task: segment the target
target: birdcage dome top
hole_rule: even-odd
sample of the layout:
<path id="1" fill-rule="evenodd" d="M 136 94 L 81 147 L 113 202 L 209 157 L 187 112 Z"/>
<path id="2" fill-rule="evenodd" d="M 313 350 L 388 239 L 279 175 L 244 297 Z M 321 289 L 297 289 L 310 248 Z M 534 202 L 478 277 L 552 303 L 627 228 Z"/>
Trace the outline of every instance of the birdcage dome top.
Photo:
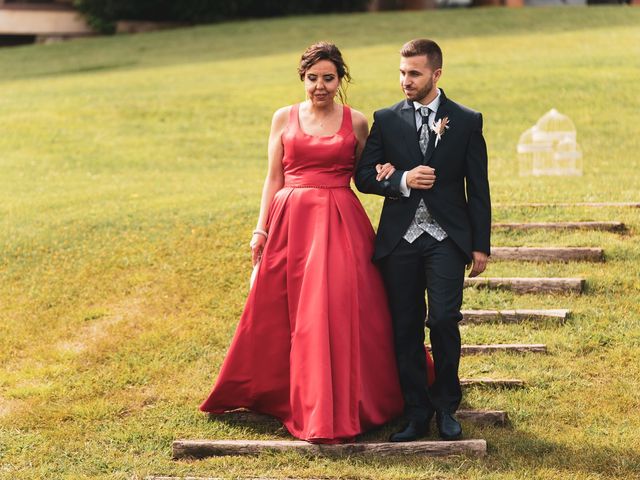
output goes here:
<path id="1" fill-rule="evenodd" d="M 550 133 L 555 132 L 575 132 L 576 128 L 571 119 L 554 108 L 553 108 L 541 117 L 536 124 L 537 131 Z"/>

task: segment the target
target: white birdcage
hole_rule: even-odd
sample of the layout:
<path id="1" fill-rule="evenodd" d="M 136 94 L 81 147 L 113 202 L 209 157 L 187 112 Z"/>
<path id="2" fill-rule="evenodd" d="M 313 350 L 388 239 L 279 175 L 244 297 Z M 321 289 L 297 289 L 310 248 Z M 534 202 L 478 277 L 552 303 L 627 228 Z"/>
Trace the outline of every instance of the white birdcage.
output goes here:
<path id="1" fill-rule="evenodd" d="M 574 139 L 566 137 L 557 143 L 554 153 L 554 165 L 557 171 L 556 175 L 582 175 L 582 152 L 574 137 Z"/>
<path id="2" fill-rule="evenodd" d="M 560 175 L 582 175 L 582 152 L 576 141 L 576 129 L 570 118 L 553 109 L 541 117 L 536 124 L 521 135 L 517 147 L 520 176 Z"/>

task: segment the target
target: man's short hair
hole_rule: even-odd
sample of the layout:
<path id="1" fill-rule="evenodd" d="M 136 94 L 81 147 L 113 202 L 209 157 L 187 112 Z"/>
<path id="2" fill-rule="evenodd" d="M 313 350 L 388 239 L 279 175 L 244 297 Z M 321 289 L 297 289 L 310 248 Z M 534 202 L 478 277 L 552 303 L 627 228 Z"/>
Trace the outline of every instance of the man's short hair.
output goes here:
<path id="1" fill-rule="evenodd" d="M 430 65 L 434 71 L 438 69 L 442 68 L 442 53 L 441 49 L 437 43 L 429 39 L 414 39 L 404 44 L 400 52 L 403 57 L 409 57 L 425 55 Z"/>

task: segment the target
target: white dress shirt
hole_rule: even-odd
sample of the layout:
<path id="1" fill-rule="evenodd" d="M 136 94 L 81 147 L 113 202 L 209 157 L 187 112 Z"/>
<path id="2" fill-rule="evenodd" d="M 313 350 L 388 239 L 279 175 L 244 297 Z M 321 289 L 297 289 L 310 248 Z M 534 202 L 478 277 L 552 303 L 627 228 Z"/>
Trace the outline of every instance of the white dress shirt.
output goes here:
<path id="1" fill-rule="evenodd" d="M 420 131 L 422 124 L 422 116 L 420 112 L 420 107 L 426 106 L 431 110 L 428 119 L 430 125 L 435 121 L 435 115 L 440 104 L 440 99 L 441 93 L 440 89 L 437 89 L 437 96 L 429 104 L 425 105 L 415 101 L 413 103 L 415 111 L 415 115 L 417 131 Z M 399 187 L 401 194 L 405 197 L 409 197 L 411 190 L 406 181 L 408 171 L 405 171 L 402 176 Z M 429 133 L 433 135 L 433 132 Z"/>

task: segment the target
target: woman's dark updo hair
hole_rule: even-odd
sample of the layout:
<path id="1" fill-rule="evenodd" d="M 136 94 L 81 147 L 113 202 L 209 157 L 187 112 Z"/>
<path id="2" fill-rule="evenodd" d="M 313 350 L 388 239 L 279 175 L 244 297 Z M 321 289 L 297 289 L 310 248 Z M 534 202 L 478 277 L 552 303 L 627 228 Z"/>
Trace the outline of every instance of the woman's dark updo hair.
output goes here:
<path id="1" fill-rule="evenodd" d="M 321 60 L 329 60 L 335 65 L 340 83 L 338 90 L 338 95 L 343 105 L 346 101 L 346 87 L 351 81 L 351 76 L 348 67 L 344 61 L 341 52 L 335 44 L 322 41 L 309 46 L 302 55 L 300 61 L 298 68 L 298 72 L 301 80 L 303 80 L 308 69 Z"/>

